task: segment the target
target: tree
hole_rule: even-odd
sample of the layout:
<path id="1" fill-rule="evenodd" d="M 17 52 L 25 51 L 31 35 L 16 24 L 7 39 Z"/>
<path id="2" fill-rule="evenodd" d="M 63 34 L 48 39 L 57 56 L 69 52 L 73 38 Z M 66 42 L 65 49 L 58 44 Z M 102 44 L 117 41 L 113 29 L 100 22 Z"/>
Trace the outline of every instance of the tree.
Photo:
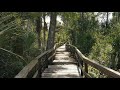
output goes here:
<path id="1" fill-rule="evenodd" d="M 40 35 L 42 27 L 42 20 L 41 16 L 37 18 L 36 21 L 36 30 L 38 38 L 38 44 L 39 50 L 41 48 L 41 44 Z"/>
<path id="2" fill-rule="evenodd" d="M 44 43 L 44 51 L 46 49 L 45 45 L 46 47 L 46 37 L 47 25 L 45 18 L 46 16 L 46 12 L 43 12 L 43 16 L 44 24 L 43 34 L 44 36 L 43 37 L 44 41 L 43 39 Z"/>
<path id="3" fill-rule="evenodd" d="M 106 22 L 106 28 L 108 28 L 108 24 L 109 16 L 109 12 L 107 12 L 106 19 L 107 19 Z"/>
<path id="4" fill-rule="evenodd" d="M 57 14 L 56 12 L 51 12 L 50 15 L 50 24 L 48 36 L 47 47 L 46 49 L 48 50 L 52 48 L 53 48 L 54 44 L 55 36 L 56 22 Z"/>

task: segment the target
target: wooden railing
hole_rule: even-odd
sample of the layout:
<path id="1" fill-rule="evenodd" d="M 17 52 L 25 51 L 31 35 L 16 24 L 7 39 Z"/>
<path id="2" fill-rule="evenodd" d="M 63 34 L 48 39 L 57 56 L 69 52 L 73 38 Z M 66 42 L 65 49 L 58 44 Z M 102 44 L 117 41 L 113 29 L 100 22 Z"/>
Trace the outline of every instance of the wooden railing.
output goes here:
<path id="1" fill-rule="evenodd" d="M 72 53 L 74 57 L 78 62 L 79 64 L 80 69 L 81 67 L 81 73 L 82 71 L 81 75 L 83 75 L 87 78 L 92 78 L 89 73 L 88 66 L 89 65 L 98 70 L 102 73 L 106 75 L 108 76 L 106 77 L 113 78 L 120 78 L 120 73 L 112 69 L 106 67 L 102 65 L 101 65 L 93 60 L 91 60 L 84 56 L 75 46 L 68 44 L 66 44 L 66 49 Z"/>
<path id="2" fill-rule="evenodd" d="M 55 44 L 55 46 L 51 49 L 47 51 L 46 51 L 40 55 L 38 56 L 27 65 L 14 77 L 17 78 L 40 78 L 42 73 L 45 69 L 46 68 L 47 68 L 50 63 L 51 63 L 54 58 L 56 48 L 60 46 L 62 44 Z"/>

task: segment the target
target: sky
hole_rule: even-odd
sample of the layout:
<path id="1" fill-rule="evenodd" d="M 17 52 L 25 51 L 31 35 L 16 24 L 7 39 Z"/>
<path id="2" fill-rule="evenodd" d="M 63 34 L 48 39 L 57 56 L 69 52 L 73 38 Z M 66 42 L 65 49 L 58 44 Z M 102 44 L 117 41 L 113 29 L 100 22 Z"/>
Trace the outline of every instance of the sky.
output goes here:
<path id="1" fill-rule="evenodd" d="M 46 18 L 46 22 L 49 29 L 50 20 L 50 17 L 48 16 Z M 57 21 L 61 23 L 62 25 L 63 23 L 63 22 L 59 16 L 57 16 Z"/>
<path id="2" fill-rule="evenodd" d="M 63 22 L 59 16 L 57 16 L 57 21 L 61 22 L 62 24 Z M 46 17 L 46 23 L 50 23 L 50 17 Z"/>
<path id="3" fill-rule="evenodd" d="M 101 15 L 96 19 L 98 19 L 100 23 L 106 21 L 106 17 L 107 13 L 104 17 L 104 18 L 103 20 L 103 15 Z M 46 22 L 49 28 L 50 18 L 51 17 L 46 17 Z M 112 13 L 114 12 L 109 12 L 109 22 L 112 18 Z M 57 16 L 57 21 L 61 22 L 62 24 L 63 22 L 59 16 Z M 96 14 L 98 13 L 96 12 L 95 12 Z"/>
<path id="4" fill-rule="evenodd" d="M 100 15 L 98 18 L 98 19 L 100 23 L 106 21 L 106 19 L 107 13 L 104 17 L 104 18 L 103 20 L 103 15 Z M 112 18 L 112 13 L 114 12 L 109 12 L 109 16 L 108 20 L 110 21 Z M 96 11 L 96 13 L 97 13 L 97 12 Z"/>

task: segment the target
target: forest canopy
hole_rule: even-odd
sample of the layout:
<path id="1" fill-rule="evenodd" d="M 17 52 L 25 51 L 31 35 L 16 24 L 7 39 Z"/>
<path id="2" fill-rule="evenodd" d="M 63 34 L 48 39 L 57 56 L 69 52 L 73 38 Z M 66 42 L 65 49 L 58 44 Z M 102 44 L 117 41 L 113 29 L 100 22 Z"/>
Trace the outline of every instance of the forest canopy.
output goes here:
<path id="1" fill-rule="evenodd" d="M 73 45 L 77 47 L 85 56 L 90 58 L 101 64 L 114 70 L 119 71 L 120 67 L 120 16 L 120 12 L 0 12 L 0 78 L 9 78 L 13 77 L 25 66 L 32 60 L 39 55 L 47 50 L 51 49 L 55 44 L 56 43 L 64 43 L 68 42 Z M 96 69 L 95 71 L 92 67 L 88 68 L 92 71 L 94 70 L 94 73 L 89 73 L 95 77 L 100 77 L 100 75 Z"/>

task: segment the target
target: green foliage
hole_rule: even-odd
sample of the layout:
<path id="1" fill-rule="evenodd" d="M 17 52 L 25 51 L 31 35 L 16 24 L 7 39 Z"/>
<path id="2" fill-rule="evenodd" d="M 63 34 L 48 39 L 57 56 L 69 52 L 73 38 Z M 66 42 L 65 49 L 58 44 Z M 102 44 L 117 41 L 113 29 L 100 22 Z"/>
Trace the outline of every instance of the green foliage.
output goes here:
<path id="1" fill-rule="evenodd" d="M 110 63 L 110 58 L 111 60 L 110 56 L 112 48 L 111 44 L 109 42 L 110 38 L 108 36 L 104 36 L 102 33 L 98 32 L 99 33 L 94 33 L 94 36 L 96 40 L 95 39 L 95 43 L 92 47 L 92 50 L 89 54 L 89 58 L 96 60 L 96 61 L 105 66 L 109 67 Z"/>
<path id="2" fill-rule="evenodd" d="M 57 43 L 63 43 L 67 42 L 69 37 L 68 38 L 68 34 L 67 31 L 62 28 L 61 29 L 60 28 L 58 32 L 56 32 L 56 36 L 55 41 Z"/>
<path id="3" fill-rule="evenodd" d="M 116 70 L 120 69 L 120 33 L 119 35 L 120 29 L 120 24 L 118 23 L 113 27 L 115 31 L 116 32 L 111 32 L 111 37 L 113 38 L 112 43 L 112 47 L 113 49 L 111 55 L 111 68 L 115 69 Z"/>
<path id="4" fill-rule="evenodd" d="M 95 41 L 93 37 L 92 37 L 90 33 L 83 33 L 85 34 L 81 33 L 83 34 L 77 34 L 78 42 L 77 40 L 77 45 L 76 46 L 80 49 L 82 53 L 87 55 L 88 54 L 89 54 L 93 45 Z"/>
<path id="5" fill-rule="evenodd" d="M 24 59 L 17 55 L 11 52 L 6 50 L 0 49 L 0 78 L 13 78 L 23 67 L 27 64 Z"/>
<path id="6" fill-rule="evenodd" d="M 73 45 L 77 46 L 81 51 L 82 53 L 88 55 L 91 50 L 92 47 L 94 43 L 95 42 L 94 37 L 93 37 L 91 32 L 96 28 L 98 24 L 97 23 L 99 22 L 95 21 L 95 16 L 94 18 L 93 13 L 84 13 L 84 14 L 83 18 L 80 14 L 82 13 L 79 13 L 79 15 L 79 17 L 78 17 L 77 16 L 78 16 L 78 14 L 76 14 L 76 15 L 77 18 L 76 18 L 74 19 L 73 20 L 71 24 L 70 22 L 71 26 L 69 29 L 69 32 L 68 32 L 70 36 L 70 39 Z"/>
<path id="7" fill-rule="evenodd" d="M 96 15 L 92 13 L 87 12 L 83 12 L 82 15 L 84 16 L 81 16 L 75 19 L 69 20 L 68 21 L 66 26 L 69 28 L 66 28 L 70 30 L 68 30 L 69 38 L 71 43 L 79 48 L 82 53 L 90 58 L 103 65 L 108 67 L 112 68 L 112 66 L 116 67 L 117 66 L 118 68 L 119 58 L 119 47 L 120 49 L 119 40 L 120 42 L 119 38 L 120 38 L 118 34 L 120 33 L 119 24 L 120 23 L 109 23 L 109 27 L 108 28 L 100 27 L 101 24 L 97 22 L 99 21 L 95 19 L 96 17 Z M 106 77 L 99 72 L 93 68 L 90 68 L 90 72 L 89 73 L 94 77 Z M 68 19 L 67 17 L 71 17 L 67 15 L 66 17 Z M 106 23 L 107 22 L 103 23 L 106 24 Z M 115 44 L 112 44 L 113 43 Z"/>
<path id="8" fill-rule="evenodd" d="M 36 41 L 35 43 L 36 35 L 34 31 L 33 31 L 35 27 L 34 20 L 33 22 L 30 14 L 32 13 L 26 13 L 8 12 L 1 12 L 0 15 L 0 48 L 3 48 L 10 51 L 10 52 L 8 52 L 4 51 L 5 50 L 0 50 L 0 77 L 4 78 L 5 77 L 13 77 L 28 63 L 34 58 L 38 55 L 40 54 L 38 49 L 36 47 Z M 15 56 L 18 55 L 19 55 L 23 56 L 25 60 L 21 60 L 21 59 Z M 11 52 L 15 53 L 16 55 L 13 55 L 10 53 Z M 33 17 L 35 17 L 34 14 Z"/>
<path id="9" fill-rule="evenodd" d="M 29 50 L 32 44 L 34 43 L 35 39 L 35 34 L 33 32 L 27 31 L 28 32 L 24 33 L 22 37 L 24 45 L 24 50 L 25 52 Z"/>

